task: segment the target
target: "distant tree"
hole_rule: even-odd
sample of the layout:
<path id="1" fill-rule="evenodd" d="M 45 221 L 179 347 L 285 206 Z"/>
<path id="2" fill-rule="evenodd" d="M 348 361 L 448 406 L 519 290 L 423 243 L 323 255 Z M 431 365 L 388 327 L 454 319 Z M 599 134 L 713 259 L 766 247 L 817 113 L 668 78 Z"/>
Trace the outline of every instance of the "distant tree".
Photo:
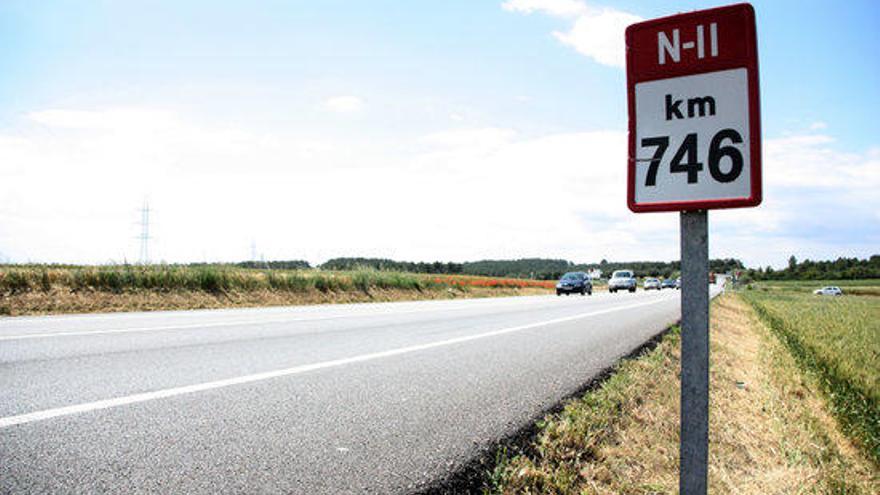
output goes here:
<path id="1" fill-rule="evenodd" d="M 244 268 L 263 269 L 269 268 L 270 269 L 307 269 L 311 268 L 310 264 L 304 260 L 286 260 L 282 261 L 247 261 L 235 263 L 236 266 Z"/>

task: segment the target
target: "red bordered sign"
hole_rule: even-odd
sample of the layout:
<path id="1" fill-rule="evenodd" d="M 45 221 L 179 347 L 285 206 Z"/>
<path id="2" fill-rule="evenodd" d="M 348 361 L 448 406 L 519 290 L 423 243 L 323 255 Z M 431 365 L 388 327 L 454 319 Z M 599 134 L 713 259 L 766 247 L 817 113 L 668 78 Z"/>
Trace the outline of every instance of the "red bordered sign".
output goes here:
<path id="1" fill-rule="evenodd" d="M 757 206 L 761 201 L 761 137 L 756 34 L 754 10 L 750 4 L 739 4 L 646 21 L 629 26 L 626 32 L 629 133 L 628 188 L 628 207 L 635 212 L 692 210 Z"/>

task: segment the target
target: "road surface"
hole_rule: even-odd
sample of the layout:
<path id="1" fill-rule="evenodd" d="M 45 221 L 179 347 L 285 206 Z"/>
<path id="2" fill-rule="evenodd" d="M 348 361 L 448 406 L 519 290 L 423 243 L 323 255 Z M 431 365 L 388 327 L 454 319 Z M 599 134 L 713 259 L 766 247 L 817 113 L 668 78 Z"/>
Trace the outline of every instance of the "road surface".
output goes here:
<path id="1" fill-rule="evenodd" d="M 325 306 L 15 318 L 0 319 L 0 493 L 408 493 L 449 475 L 497 441 L 531 424 L 536 416 L 586 384 L 595 375 L 679 318 L 679 291 L 560 297 L 554 296 Z"/>

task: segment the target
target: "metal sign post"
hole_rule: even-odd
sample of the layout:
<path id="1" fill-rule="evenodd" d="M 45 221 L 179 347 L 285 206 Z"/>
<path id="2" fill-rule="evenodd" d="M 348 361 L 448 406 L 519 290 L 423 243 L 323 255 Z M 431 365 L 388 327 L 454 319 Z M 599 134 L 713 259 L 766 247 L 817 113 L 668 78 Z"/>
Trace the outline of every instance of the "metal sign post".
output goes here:
<path id="1" fill-rule="evenodd" d="M 707 489 L 709 380 L 709 299 L 708 268 L 708 212 L 704 211 L 680 212 L 681 260 L 682 279 L 681 290 L 681 404 L 680 455 L 680 494 L 705 494 Z"/>
<path id="2" fill-rule="evenodd" d="M 681 293 L 682 339 L 680 469 L 680 493 L 687 495 L 706 494 L 708 466 L 709 325 L 708 209 L 758 206 L 762 200 L 760 118 L 755 17 L 752 5 L 740 4 L 640 22 L 626 28 L 629 141 L 627 203 L 632 212 L 680 211 L 682 287 Z"/>

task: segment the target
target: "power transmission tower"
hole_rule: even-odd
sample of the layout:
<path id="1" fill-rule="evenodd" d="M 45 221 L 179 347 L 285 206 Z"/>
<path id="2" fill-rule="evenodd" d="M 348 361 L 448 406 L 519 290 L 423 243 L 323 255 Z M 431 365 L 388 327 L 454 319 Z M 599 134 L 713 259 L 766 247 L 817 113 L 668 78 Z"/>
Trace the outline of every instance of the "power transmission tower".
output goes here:
<path id="1" fill-rule="evenodd" d="M 149 203 L 145 198 L 141 211 L 141 233 L 139 237 L 140 241 L 140 262 L 145 265 L 149 263 L 149 250 L 148 252 L 150 238 L 149 229 L 149 218 L 150 210 Z"/>

